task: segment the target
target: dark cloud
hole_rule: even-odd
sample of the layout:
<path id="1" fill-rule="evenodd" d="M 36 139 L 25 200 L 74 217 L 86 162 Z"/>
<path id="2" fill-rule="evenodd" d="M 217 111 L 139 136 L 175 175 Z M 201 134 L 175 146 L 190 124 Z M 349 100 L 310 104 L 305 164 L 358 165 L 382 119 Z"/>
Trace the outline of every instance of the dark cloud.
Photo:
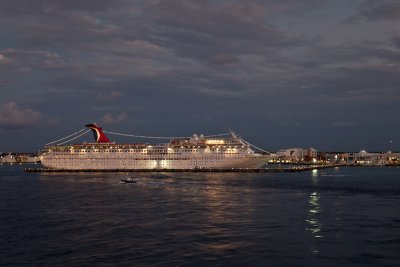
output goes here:
<path id="1" fill-rule="evenodd" d="M 237 63 L 239 61 L 237 57 L 235 56 L 229 55 L 222 53 L 216 55 L 208 61 L 209 64 L 214 65 L 228 65 Z"/>
<path id="2" fill-rule="evenodd" d="M 243 95 L 239 92 L 229 90 L 213 89 L 207 88 L 201 88 L 197 91 L 200 95 L 201 94 L 212 97 L 220 97 L 227 98 L 236 97 L 240 97 Z"/>
<path id="3" fill-rule="evenodd" d="M 395 45 L 399 50 L 400 48 L 400 36 L 394 36 L 392 39 L 393 44 L 395 44 Z"/>
<path id="4" fill-rule="evenodd" d="M 210 61 L 215 60 L 215 56 L 230 53 L 231 58 L 241 54 L 249 54 L 268 53 L 268 48 L 273 47 L 289 47 L 306 43 L 309 40 L 303 36 L 291 36 L 284 33 L 268 21 L 268 5 L 256 1 L 252 1 L 244 3 L 236 2 L 222 2 L 219 4 L 212 4 L 206 1 L 202 2 L 190 2 L 179 0 L 171 1 L 159 1 L 145 9 L 146 13 L 145 17 L 154 23 L 150 33 L 157 37 L 150 40 L 161 45 L 169 47 L 175 51 L 180 56 L 202 59 L 206 58 Z"/>
<path id="5" fill-rule="evenodd" d="M 347 22 L 369 21 L 390 20 L 400 20 L 400 2 L 396 0 L 371 0 L 365 2 L 361 7 L 359 11 L 345 20 Z"/>
<path id="6" fill-rule="evenodd" d="M 104 12 L 121 7 L 127 4 L 130 1 L 118 0 L 117 1 L 111 0 L 87 0 L 83 1 L 77 0 L 71 0 L 67 1 L 59 0 L 37 0 L 33 1 L 29 0 L 14 0 L 12 1 L 1 1 L 0 4 L 1 15 L 4 17 L 27 16 L 38 15 L 38 14 L 43 15 L 51 13 L 80 12 Z"/>
<path id="7" fill-rule="evenodd" d="M 96 99 L 100 101 L 104 101 L 108 102 L 109 101 L 113 101 L 119 99 L 125 95 L 122 92 L 118 91 L 113 91 L 109 93 L 104 93 L 97 95 Z"/>
<path id="8" fill-rule="evenodd" d="M 49 70 L 60 67 L 65 64 L 59 55 L 55 53 L 50 51 L 40 50 L 25 50 L 19 49 L 8 48 L 0 50 L 0 65 L 8 65 L 8 67 L 12 67 L 16 68 L 20 72 L 28 72 L 35 68 L 40 69 L 44 69 Z"/>
<path id="9" fill-rule="evenodd" d="M 117 124 L 122 122 L 126 120 L 127 118 L 127 114 L 124 112 L 123 112 L 116 116 L 115 117 L 108 113 L 105 115 L 103 117 L 101 121 L 102 123 L 106 125 L 113 124 Z"/>
<path id="10" fill-rule="evenodd" d="M 334 122 L 332 126 L 335 127 L 354 127 L 355 125 L 354 123 L 346 121 L 337 121 L 339 122 Z"/>

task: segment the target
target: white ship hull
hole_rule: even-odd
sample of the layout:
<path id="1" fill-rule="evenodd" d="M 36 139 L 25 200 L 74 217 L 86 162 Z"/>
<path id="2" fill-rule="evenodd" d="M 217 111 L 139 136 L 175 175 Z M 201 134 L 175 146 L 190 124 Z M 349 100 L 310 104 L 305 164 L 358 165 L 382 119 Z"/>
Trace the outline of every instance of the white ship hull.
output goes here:
<path id="1" fill-rule="evenodd" d="M 154 169 L 196 169 L 219 168 L 259 168 L 266 164 L 270 157 L 266 155 L 254 154 L 241 157 L 218 156 L 212 157 L 190 157 L 186 156 L 181 158 L 177 158 L 165 157 L 164 159 L 147 157 L 139 158 L 134 156 L 117 154 L 113 155 L 95 155 L 94 152 L 91 156 L 89 153 L 82 155 L 59 155 L 49 154 L 41 156 L 41 162 L 44 167 L 56 169 L 75 170 L 100 170 L 113 169 L 117 170 Z"/>

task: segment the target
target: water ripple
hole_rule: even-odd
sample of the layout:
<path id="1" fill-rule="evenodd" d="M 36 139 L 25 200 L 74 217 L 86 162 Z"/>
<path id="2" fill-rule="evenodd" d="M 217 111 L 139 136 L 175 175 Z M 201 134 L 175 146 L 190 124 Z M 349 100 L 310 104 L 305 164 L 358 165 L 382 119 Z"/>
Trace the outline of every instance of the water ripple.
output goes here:
<path id="1" fill-rule="evenodd" d="M 355 169 L 340 169 L 323 177 L 314 176 L 310 173 L 272 174 L 223 174 L 219 173 L 135 174 L 136 184 L 120 184 L 120 179 L 129 174 L 26 174 L 13 167 L 2 166 L 0 170 L 0 266 L 16 265 L 37 266 L 239 266 L 247 265 L 258 266 L 270 265 L 275 266 L 341 266 L 345 265 L 382 266 L 399 266 L 400 222 L 400 183 L 397 172 L 371 169 L 360 176 Z"/>

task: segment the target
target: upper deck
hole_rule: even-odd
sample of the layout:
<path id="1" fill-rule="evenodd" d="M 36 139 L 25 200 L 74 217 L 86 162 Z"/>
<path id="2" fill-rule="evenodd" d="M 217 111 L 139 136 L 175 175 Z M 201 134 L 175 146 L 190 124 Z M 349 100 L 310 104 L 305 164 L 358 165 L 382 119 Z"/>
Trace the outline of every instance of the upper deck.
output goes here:
<path id="1" fill-rule="evenodd" d="M 69 145 L 48 145 L 44 147 L 44 150 L 49 151 L 61 152 L 76 151 L 82 151 L 86 152 L 93 151 L 98 152 L 102 151 L 111 152 L 139 152 L 143 150 L 147 150 L 152 151 L 152 150 L 185 149 L 208 149 L 212 150 L 217 149 L 221 150 L 232 149 L 248 149 L 249 145 L 241 139 L 235 136 L 224 138 L 209 138 L 201 136 L 193 135 L 193 137 L 171 139 L 169 143 L 159 144 L 139 143 L 129 144 L 105 143 L 85 143 Z"/>

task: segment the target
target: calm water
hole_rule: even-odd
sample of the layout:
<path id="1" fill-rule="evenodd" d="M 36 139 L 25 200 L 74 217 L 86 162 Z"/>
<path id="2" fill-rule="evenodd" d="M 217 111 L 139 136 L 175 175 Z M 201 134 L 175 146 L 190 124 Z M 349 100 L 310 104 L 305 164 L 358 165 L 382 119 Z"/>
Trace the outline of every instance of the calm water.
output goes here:
<path id="1" fill-rule="evenodd" d="M 319 176 L 317 172 L 256 174 L 189 173 L 141 174 L 129 174 L 137 179 L 137 184 L 122 184 L 119 180 L 126 175 L 119 173 L 67 174 L 51 174 L 23 173 L 23 166 L 0 165 L 0 266 L 219 266 L 400 266 L 400 168 L 340 168 L 325 170 L 327 176 Z"/>

